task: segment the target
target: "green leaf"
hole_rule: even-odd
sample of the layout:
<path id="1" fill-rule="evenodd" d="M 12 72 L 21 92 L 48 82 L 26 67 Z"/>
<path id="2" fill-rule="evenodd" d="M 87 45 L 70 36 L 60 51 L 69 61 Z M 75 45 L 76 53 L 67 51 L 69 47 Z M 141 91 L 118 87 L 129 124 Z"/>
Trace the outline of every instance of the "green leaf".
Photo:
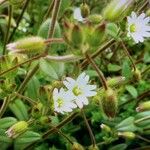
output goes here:
<path id="1" fill-rule="evenodd" d="M 117 131 L 129 131 L 133 132 L 137 130 L 137 128 L 134 124 L 134 117 L 129 117 L 127 118 L 120 123 L 116 126 Z"/>
<path id="2" fill-rule="evenodd" d="M 116 72 L 120 70 L 122 68 L 118 65 L 114 64 L 109 64 L 108 67 L 108 71 L 112 72 Z"/>
<path id="3" fill-rule="evenodd" d="M 126 144 L 120 144 L 116 145 L 108 149 L 109 150 L 126 150 L 126 149 L 128 145 Z"/>
<path id="4" fill-rule="evenodd" d="M 58 76 L 55 70 L 48 62 L 49 61 L 43 60 L 45 59 L 40 59 L 40 68 L 43 73 L 51 78 L 52 78 L 57 80 L 58 78 Z"/>
<path id="5" fill-rule="evenodd" d="M 26 93 L 28 97 L 32 98 L 34 100 L 38 99 L 39 97 L 38 93 L 39 94 L 38 90 L 39 91 L 38 89 L 40 88 L 40 83 L 37 77 L 35 76 L 33 76 L 31 80 L 30 78 L 30 80 L 27 87 L 27 93 Z"/>
<path id="6" fill-rule="evenodd" d="M 17 119 L 13 117 L 7 117 L 0 119 L 0 129 L 4 129 L 8 128 L 17 122 Z"/>
<path id="7" fill-rule="evenodd" d="M 25 105 L 21 100 L 18 99 L 13 102 L 9 104 L 9 107 L 11 110 L 19 120 L 28 120 L 29 117 L 28 116 L 27 109 Z"/>
<path id="8" fill-rule="evenodd" d="M 28 131 L 26 132 L 18 137 L 18 138 L 15 139 L 14 144 L 15 150 L 22 150 L 23 149 L 31 143 L 33 142 L 41 139 L 41 135 L 38 133 L 32 131 Z"/>
<path id="9" fill-rule="evenodd" d="M 133 98 L 137 98 L 138 94 L 138 93 L 135 87 L 131 85 L 126 85 L 125 88 L 133 97 Z"/>
<path id="10" fill-rule="evenodd" d="M 58 62 L 50 62 L 43 59 L 41 59 L 40 62 L 40 68 L 43 74 L 50 77 L 52 79 L 58 80 L 59 79 L 64 75 L 65 68 L 64 63 Z"/>
<path id="11" fill-rule="evenodd" d="M 142 121 L 136 124 L 138 127 L 146 128 L 150 128 L 150 119 L 148 119 L 143 121 Z M 143 119 L 142 118 L 150 116 L 150 111 L 144 111 L 146 112 L 142 112 L 138 113 L 135 117 L 135 121 L 139 119 Z"/>
<path id="12" fill-rule="evenodd" d="M 108 23 L 106 27 L 106 33 L 110 35 L 115 38 L 117 38 L 118 33 L 119 29 L 117 25 L 114 23 Z"/>
<path id="13" fill-rule="evenodd" d="M 7 131 L 3 129 L 0 129 L 0 150 L 7 150 L 10 145 L 11 145 L 12 141 L 12 139 L 11 139 L 8 137 L 7 137 L 5 132 Z"/>
<path id="14" fill-rule="evenodd" d="M 123 76 L 127 79 L 131 78 L 132 76 L 132 70 L 128 61 L 126 59 L 123 63 L 122 68 L 122 76 Z"/>

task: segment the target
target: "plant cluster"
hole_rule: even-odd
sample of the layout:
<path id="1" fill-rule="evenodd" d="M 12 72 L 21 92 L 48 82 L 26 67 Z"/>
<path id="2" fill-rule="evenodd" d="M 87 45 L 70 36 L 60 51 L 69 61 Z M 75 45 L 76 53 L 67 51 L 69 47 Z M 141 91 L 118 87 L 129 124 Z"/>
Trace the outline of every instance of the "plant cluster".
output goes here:
<path id="1" fill-rule="evenodd" d="M 0 64 L 0 138 L 1 150 L 13 149 L 18 150 L 97 150 L 101 149 L 116 150 L 146 150 L 150 149 L 150 90 L 150 17 L 149 0 L 75 0 L 31 0 L 0 0 Z"/>

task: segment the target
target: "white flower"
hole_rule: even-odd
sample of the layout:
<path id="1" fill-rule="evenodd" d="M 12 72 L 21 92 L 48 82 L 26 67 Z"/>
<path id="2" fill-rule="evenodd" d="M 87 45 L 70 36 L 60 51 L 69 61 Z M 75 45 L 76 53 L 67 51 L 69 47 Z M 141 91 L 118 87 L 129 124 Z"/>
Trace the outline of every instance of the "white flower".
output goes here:
<path id="1" fill-rule="evenodd" d="M 127 36 L 130 37 L 134 38 L 133 39 L 136 43 L 141 42 L 143 42 L 145 37 L 150 37 L 150 26 L 148 24 L 150 20 L 150 17 L 146 17 L 145 13 L 143 13 L 138 16 L 137 15 L 135 12 L 133 12 L 130 14 L 132 15 L 127 17 L 128 23 L 128 32 Z"/>
<path id="2" fill-rule="evenodd" d="M 54 108 L 55 111 L 60 113 L 64 114 L 64 112 L 70 112 L 74 109 L 72 108 L 76 108 L 77 107 L 75 103 L 73 101 L 73 96 L 72 98 L 70 94 L 67 90 L 66 92 L 62 87 L 58 92 L 58 90 L 56 87 L 53 92 Z"/>
<path id="3" fill-rule="evenodd" d="M 75 8 L 74 11 L 74 15 L 73 13 L 74 19 L 75 19 L 82 22 L 83 21 L 83 17 L 81 16 L 81 12 L 80 8 Z"/>
<path id="4" fill-rule="evenodd" d="M 78 80 L 75 80 L 69 77 L 67 77 L 65 81 L 63 81 L 64 84 L 68 90 L 72 95 L 74 98 L 75 103 L 77 104 L 80 109 L 81 107 L 82 109 L 83 105 L 88 105 L 89 101 L 88 103 L 88 97 L 91 97 L 96 95 L 97 94 L 95 90 L 96 89 L 96 85 L 92 85 L 88 84 L 89 80 L 89 76 L 84 73 L 83 73 L 79 75 L 77 79 Z"/>

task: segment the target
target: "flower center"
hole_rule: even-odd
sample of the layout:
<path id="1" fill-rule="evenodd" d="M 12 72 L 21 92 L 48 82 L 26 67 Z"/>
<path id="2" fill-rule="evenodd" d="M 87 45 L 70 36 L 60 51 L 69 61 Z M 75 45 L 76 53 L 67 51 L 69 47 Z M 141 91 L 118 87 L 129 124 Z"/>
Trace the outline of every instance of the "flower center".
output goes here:
<path id="1" fill-rule="evenodd" d="M 61 106 L 62 108 L 63 102 L 63 101 L 60 97 L 57 101 L 59 109 Z"/>
<path id="2" fill-rule="evenodd" d="M 135 32 L 136 30 L 136 25 L 135 24 L 131 24 L 130 27 L 130 32 Z"/>
<path id="3" fill-rule="evenodd" d="M 81 89 L 77 86 L 75 86 L 72 91 L 73 92 L 75 96 L 77 96 L 81 94 L 82 94 Z"/>

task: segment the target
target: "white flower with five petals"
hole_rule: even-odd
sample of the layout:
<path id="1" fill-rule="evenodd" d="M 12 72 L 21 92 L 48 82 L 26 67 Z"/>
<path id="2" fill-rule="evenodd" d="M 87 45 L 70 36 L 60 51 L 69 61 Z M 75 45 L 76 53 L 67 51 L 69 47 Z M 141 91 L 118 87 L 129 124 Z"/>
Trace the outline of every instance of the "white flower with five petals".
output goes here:
<path id="1" fill-rule="evenodd" d="M 64 84 L 68 90 L 68 93 L 69 91 L 74 99 L 75 104 L 76 103 L 79 108 L 82 108 L 84 104 L 85 105 L 88 105 L 89 101 L 88 103 L 88 97 L 91 97 L 96 95 L 97 94 L 95 90 L 96 89 L 96 85 L 90 85 L 89 82 L 89 76 L 87 75 L 84 72 L 78 76 L 77 80 L 75 80 L 69 77 L 67 77 L 65 81 L 63 81 Z"/>
<path id="2" fill-rule="evenodd" d="M 55 111 L 63 114 L 66 112 L 72 112 L 74 107 L 75 109 L 77 106 L 73 101 L 73 96 L 72 98 L 70 92 L 66 91 L 62 88 L 58 91 L 58 90 L 56 87 L 53 92 L 54 108 Z"/>
<path id="3" fill-rule="evenodd" d="M 148 24 L 150 20 L 150 17 L 146 17 L 145 13 L 143 13 L 138 16 L 137 15 L 135 12 L 133 12 L 130 14 L 132 15 L 127 17 L 128 23 L 128 29 L 127 27 L 128 32 L 127 36 L 130 37 L 132 37 L 135 42 L 136 43 L 143 42 L 145 37 L 150 37 L 150 26 Z"/>

